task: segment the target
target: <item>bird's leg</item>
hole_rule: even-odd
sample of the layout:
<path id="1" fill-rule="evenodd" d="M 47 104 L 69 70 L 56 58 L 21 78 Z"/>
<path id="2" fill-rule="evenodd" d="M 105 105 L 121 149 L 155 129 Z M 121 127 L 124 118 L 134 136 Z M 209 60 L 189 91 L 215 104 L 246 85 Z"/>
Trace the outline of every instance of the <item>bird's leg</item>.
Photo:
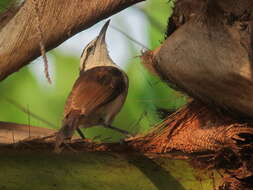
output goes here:
<path id="1" fill-rule="evenodd" d="M 103 127 L 111 129 L 116 131 L 127 136 L 128 137 L 132 137 L 133 135 L 127 131 L 126 131 L 122 129 L 117 128 L 110 125 L 103 125 Z"/>
<path id="2" fill-rule="evenodd" d="M 85 137 L 83 133 L 79 127 L 77 127 L 76 131 L 78 132 L 79 136 L 83 139 L 85 139 Z"/>

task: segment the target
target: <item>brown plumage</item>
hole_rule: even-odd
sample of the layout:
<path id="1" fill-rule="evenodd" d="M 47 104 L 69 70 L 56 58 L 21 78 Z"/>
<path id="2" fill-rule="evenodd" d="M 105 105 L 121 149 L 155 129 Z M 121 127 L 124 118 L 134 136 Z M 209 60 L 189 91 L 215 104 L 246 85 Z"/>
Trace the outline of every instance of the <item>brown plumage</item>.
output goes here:
<path id="1" fill-rule="evenodd" d="M 65 138 L 71 138 L 74 132 L 79 125 L 85 128 L 91 127 L 95 125 L 110 125 L 115 115 L 117 114 L 124 102 L 127 94 L 128 87 L 128 83 L 127 76 L 116 68 L 108 66 L 102 66 L 100 67 L 96 67 L 89 70 L 81 73 L 79 77 L 76 81 L 66 103 L 64 113 L 63 129 L 61 132 L 64 134 Z M 121 100 L 119 103 L 114 101 L 118 99 Z M 108 111 L 110 112 L 108 115 Z"/>
<path id="2" fill-rule="evenodd" d="M 109 22 L 107 22 L 102 29 L 98 37 L 87 45 L 81 56 L 80 67 L 80 74 L 74 85 L 65 105 L 63 124 L 56 137 L 56 145 L 57 151 L 65 139 L 71 139 L 75 130 L 79 130 L 80 127 L 85 128 L 91 127 L 97 125 L 101 125 L 116 130 L 125 134 L 129 132 L 110 126 L 113 119 L 120 110 L 124 103 L 128 92 L 128 80 L 127 76 L 109 57 L 105 41 L 105 35 Z"/>
<path id="3" fill-rule="evenodd" d="M 89 70 L 85 72 L 82 72 L 77 80 L 74 85 L 70 95 L 65 106 L 64 114 L 64 118 L 67 118 L 68 116 L 73 110 L 78 111 L 79 114 L 84 115 L 89 115 L 93 110 L 105 105 L 113 100 L 127 89 L 127 85 L 124 81 L 127 76 L 116 68 L 108 66 L 102 66 L 100 67 L 96 67 Z"/>

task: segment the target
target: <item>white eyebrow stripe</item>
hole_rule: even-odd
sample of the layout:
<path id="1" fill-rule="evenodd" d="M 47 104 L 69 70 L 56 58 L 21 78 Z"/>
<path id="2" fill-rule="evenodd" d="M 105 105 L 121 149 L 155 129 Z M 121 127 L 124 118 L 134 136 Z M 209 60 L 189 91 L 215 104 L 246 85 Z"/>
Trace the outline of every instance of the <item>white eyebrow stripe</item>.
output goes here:
<path id="1" fill-rule="evenodd" d="M 85 59 L 85 57 L 83 57 L 84 51 L 86 49 L 84 49 L 81 56 L 80 63 L 80 70 L 83 70 Z"/>
<path id="2" fill-rule="evenodd" d="M 83 55 L 85 50 L 87 49 L 85 48 L 84 48 L 80 57 L 82 58 Z"/>

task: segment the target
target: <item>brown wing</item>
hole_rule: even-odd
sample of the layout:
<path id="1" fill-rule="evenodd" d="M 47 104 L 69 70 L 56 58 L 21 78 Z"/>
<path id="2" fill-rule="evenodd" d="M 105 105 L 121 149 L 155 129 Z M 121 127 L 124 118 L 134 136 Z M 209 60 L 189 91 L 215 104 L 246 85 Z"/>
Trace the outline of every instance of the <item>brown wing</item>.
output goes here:
<path id="1" fill-rule="evenodd" d="M 74 85 L 71 93 L 67 100 L 65 108 L 64 117 L 65 117 L 72 111 L 77 111 L 81 114 L 88 115 L 93 112 L 93 110 L 103 105 L 108 103 L 114 99 L 126 89 L 127 85 L 124 80 L 124 75 L 118 68 L 111 67 L 105 66 L 107 67 L 96 67 L 85 72 L 81 73 Z"/>

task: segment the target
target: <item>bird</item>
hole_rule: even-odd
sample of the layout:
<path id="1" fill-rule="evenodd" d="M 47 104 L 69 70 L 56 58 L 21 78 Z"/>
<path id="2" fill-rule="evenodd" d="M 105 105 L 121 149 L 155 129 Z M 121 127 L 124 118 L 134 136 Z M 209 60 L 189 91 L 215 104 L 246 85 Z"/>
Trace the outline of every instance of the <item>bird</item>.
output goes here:
<path id="1" fill-rule="evenodd" d="M 71 140 L 71 139 L 76 129 L 81 137 L 86 138 L 81 132 L 80 128 L 87 128 L 98 125 L 115 130 L 126 135 L 130 135 L 130 133 L 124 130 L 112 126 L 111 124 L 114 118 L 121 109 L 126 99 L 128 91 L 128 76 L 120 67 L 113 62 L 109 55 L 105 39 L 108 26 L 109 26 L 110 20 L 108 20 L 102 28 L 98 36 L 85 47 L 81 55 L 80 61 L 79 76 L 73 86 L 72 90 L 67 99 L 64 110 L 64 117 L 61 128 L 56 135 L 56 143 L 55 148 L 59 150 L 60 147 L 65 140 Z"/>

